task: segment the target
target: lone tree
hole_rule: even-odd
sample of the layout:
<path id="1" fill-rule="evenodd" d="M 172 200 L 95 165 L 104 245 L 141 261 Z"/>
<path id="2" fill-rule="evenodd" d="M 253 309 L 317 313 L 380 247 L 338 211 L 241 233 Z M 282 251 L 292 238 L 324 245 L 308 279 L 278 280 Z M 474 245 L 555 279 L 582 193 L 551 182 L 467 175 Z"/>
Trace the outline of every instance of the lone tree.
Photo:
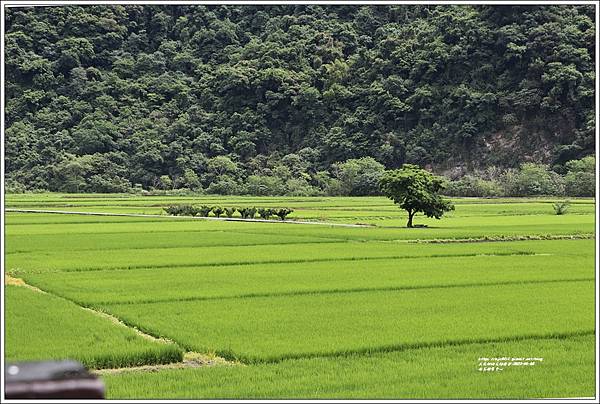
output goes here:
<path id="1" fill-rule="evenodd" d="M 448 211 L 454 210 L 454 206 L 450 201 L 443 199 L 439 193 L 444 187 L 444 179 L 433 174 L 426 170 L 420 168 L 419 166 L 410 164 L 403 164 L 402 169 L 396 170 L 386 171 L 382 176 L 379 182 L 381 190 L 383 194 L 394 201 L 400 208 L 405 209 L 408 213 L 408 218 L 407 227 L 412 228 L 414 215 L 419 212 L 423 213 L 428 217 L 434 217 L 439 220 L 443 214 Z"/>

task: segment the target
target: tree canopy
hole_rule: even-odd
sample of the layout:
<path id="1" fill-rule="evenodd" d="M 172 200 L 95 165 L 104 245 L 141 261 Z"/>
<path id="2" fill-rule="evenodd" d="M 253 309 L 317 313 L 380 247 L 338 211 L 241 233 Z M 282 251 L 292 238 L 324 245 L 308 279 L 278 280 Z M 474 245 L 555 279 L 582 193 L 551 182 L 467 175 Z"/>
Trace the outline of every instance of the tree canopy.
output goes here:
<path id="1" fill-rule="evenodd" d="M 454 206 L 450 201 L 443 198 L 440 193 L 444 187 L 444 178 L 437 176 L 426 170 L 420 168 L 419 166 L 410 164 L 404 164 L 401 169 L 386 171 L 382 176 L 380 180 L 380 186 L 384 195 L 391 199 L 402 209 L 406 210 L 408 214 L 408 218 L 407 227 L 413 227 L 413 218 L 416 213 L 423 213 L 425 216 L 440 219 L 444 213 L 449 211 L 454 210 Z"/>
<path id="2" fill-rule="evenodd" d="M 531 161 L 561 167 L 568 161 L 594 153 L 594 9 L 592 5 L 512 6 L 488 5 L 408 5 L 370 6 L 340 5 L 113 5 L 99 5 L 7 8 L 5 21 L 6 179 L 25 188 L 64 191 L 119 192 L 132 187 L 204 189 L 208 192 L 231 193 L 250 183 L 259 193 L 272 186 L 310 194 L 315 189 L 345 192 L 335 168 L 352 159 L 371 158 L 390 170 L 411 162 L 440 172 L 462 166 L 468 171 L 492 165 L 507 168 Z M 347 192 L 369 194 L 363 183 Z M 368 183 L 376 178 L 377 167 L 371 163 Z"/>

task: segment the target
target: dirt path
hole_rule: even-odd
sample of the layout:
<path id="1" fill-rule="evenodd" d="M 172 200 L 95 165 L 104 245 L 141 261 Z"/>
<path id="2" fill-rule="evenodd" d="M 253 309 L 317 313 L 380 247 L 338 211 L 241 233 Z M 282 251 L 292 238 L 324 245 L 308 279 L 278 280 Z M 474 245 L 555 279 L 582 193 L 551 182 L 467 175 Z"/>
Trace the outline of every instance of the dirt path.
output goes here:
<path id="1" fill-rule="evenodd" d="M 311 225 L 321 225 L 335 227 L 347 227 L 356 228 L 375 227 L 374 225 L 362 224 L 332 223 L 328 222 L 306 221 L 284 220 L 286 221 L 277 220 L 255 219 L 249 219 L 221 217 L 222 218 L 212 217 L 179 216 L 144 214 L 110 213 L 104 212 L 84 212 L 70 211 L 48 210 L 22 209 L 6 208 L 5 212 L 33 213 L 56 214 L 84 215 L 87 216 L 107 216 L 130 217 L 158 218 L 167 219 L 192 220 L 203 220 L 226 221 L 246 222 L 265 223 L 290 224 Z"/>
<path id="2" fill-rule="evenodd" d="M 7 273 L 5 273 L 4 276 L 4 284 L 7 285 L 25 287 L 37 292 L 42 293 L 46 293 L 46 292 L 34 286 L 28 284 L 22 279 L 14 277 Z"/>
<path id="3" fill-rule="evenodd" d="M 157 365 L 149 365 L 130 367 L 92 370 L 92 372 L 99 375 L 110 374 L 116 374 L 128 372 L 155 372 L 168 369 L 178 369 L 217 366 L 246 366 L 240 363 L 228 361 L 220 357 L 213 355 L 194 352 L 186 352 L 184 355 L 183 361 L 174 363 Z"/>

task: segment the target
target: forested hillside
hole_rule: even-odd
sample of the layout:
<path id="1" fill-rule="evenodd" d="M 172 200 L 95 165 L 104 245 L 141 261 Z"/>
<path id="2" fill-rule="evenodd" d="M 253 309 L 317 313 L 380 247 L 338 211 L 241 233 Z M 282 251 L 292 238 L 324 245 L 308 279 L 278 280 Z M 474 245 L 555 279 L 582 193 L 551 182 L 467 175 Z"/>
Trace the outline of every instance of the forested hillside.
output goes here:
<path id="1" fill-rule="evenodd" d="M 594 10 L 592 6 L 214 6 L 100 6 L 11 8 L 6 13 L 5 60 L 6 64 L 5 161 L 7 184 L 16 189 L 41 189 L 72 192 L 110 192 L 157 188 L 185 188 L 217 193 L 279 194 L 294 191 L 342 193 L 343 176 L 357 174 L 349 160 L 364 157 L 356 170 L 400 167 L 402 163 L 414 163 L 442 172 L 463 175 L 477 169 L 517 167 L 524 162 L 543 163 L 563 174 L 565 163 L 594 153 Z"/>

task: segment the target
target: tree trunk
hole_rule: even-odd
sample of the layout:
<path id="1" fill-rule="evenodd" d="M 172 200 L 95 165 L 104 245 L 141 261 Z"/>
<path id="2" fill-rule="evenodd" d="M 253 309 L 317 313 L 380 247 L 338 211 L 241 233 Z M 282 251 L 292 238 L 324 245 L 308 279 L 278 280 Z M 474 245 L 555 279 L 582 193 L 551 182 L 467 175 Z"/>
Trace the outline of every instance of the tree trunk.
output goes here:
<path id="1" fill-rule="evenodd" d="M 413 226 L 413 220 L 414 212 L 408 211 L 408 221 L 407 226 L 408 228 L 412 228 Z"/>

